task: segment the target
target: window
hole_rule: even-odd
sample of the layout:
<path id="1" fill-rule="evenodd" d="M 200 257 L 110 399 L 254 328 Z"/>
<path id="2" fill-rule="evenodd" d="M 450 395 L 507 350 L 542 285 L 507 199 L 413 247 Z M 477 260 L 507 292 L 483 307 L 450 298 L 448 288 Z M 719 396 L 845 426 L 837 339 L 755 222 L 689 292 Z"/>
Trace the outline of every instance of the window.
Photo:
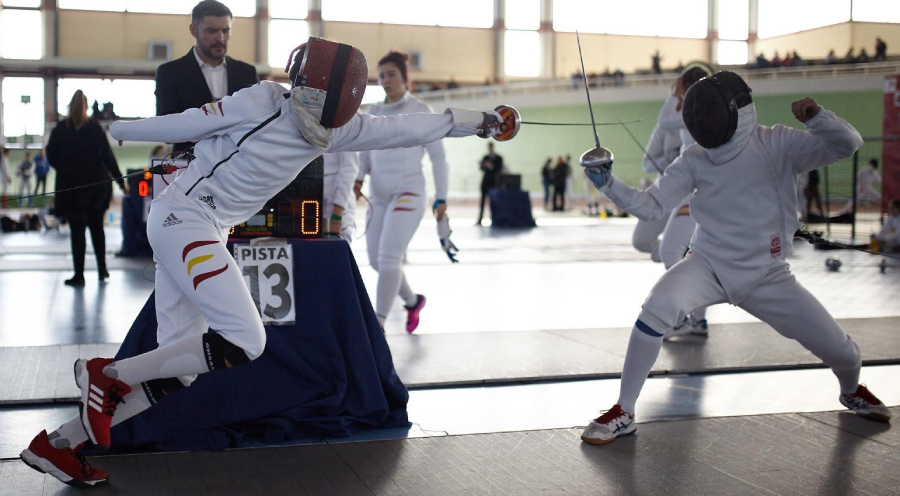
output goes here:
<path id="1" fill-rule="evenodd" d="M 588 33 L 597 33 L 627 35 L 673 37 L 702 39 L 708 35 L 708 0 L 633 0 L 629 1 L 615 0 L 598 0 L 591 2 L 576 0 L 553 0 L 554 30 L 568 32 L 578 31 Z"/>
<path id="2" fill-rule="evenodd" d="M 59 9 L 93 10 L 104 11 L 152 13 L 169 14 L 190 14 L 197 1 L 173 0 L 58 0 Z M 219 0 L 229 7 L 235 17 L 253 17 L 256 13 L 256 0 Z"/>
<path id="3" fill-rule="evenodd" d="M 280 19 L 306 19 L 309 9 L 308 4 L 308 0 L 269 0 L 268 7 L 271 18 Z"/>
<path id="4" fill-rule="evenodd" d="M 41 0 L 3 0 L 1 4 L 5 7 L 13 7 L 36 8 L 40 8 L 41 4 Z"/>
<path id="5" fill-rule="evenodd" d="M 537 31 L 521 31 L 509 30 L 505 32 L 504 45 L 504 54 L 505 66 L 504 71 L 507 76 L 536 77 L 540 75 L 541 63 L 540 36 Z"/>
<path id="6" fill-rule="evenodd" d="M 505 5 L 505 25 L 507 29 L 522 30 L 539 30 L 541 13 L 540 8 L 540 0 L 506 0 Z"/>
<path id="7" fill-rule="evenodd" d="M 718 34 L 720 39 L 731 40 L 747 40 L 749 31 L 749 0 L 728 0 L 726 1 L 720 1 L 718 5 Z"/>
<path id="8" fill-rule="evenodd" d="M 16 137 L 28 134 L 40 136 L 44 135 L 44 82 L 42 78 L 5 77 L 0 88 L 2 94 L 4 134 L 8 137 Z M 26 104 L 21 101 L 23 96 L 27 96 L 30 101 Z"/>
<path id="9" fill-rule="evenodd" d="M 854 0 L 852 4 L 852 19 L 855 21 L 887 23 L 900 23 L 900 3 L 896 0 Z"/>
<path id="10" fill-rule="evenodd" d="M 106 11 L 125 12 L 126 0 L 58 0 L 58 5 L 60 9 L 89 10 Z"/>
<path id="11" fill-rule="evenodd" d="M 796 0 L 789 2 L 781 0 L 758 0 L 758 37 L 763 39 L 845 22 L 850 20 L 851 0 Z"/>
<path id="12" fill-rule="evenodd" d="M 378 85 L 367 85 L 361 104 L 364 105 L 374 104 L 375 103 L 384 101 L 386 97 L 386 93 L 382 87 Z"/>
<path id="13" fill-rule="evenodd" d="M 76 90 L 81 89 L 87 99 L 90 108 L 96 100 L 102 109 L 104 103 L 109 102 L 113 104 L 115 113 L 120 117 L 150 117 L 156 115 L 155 81 L 149 80 L 123 79 L 110 80 L 106 79 L 72 78 L 61 78 L 58 83 L 57 97 L 59 104 L 59 113 L 68 114 L 68 105 Z"/>
<path id="14" fill-rule="evenodd" d="M 277 69 L 283 69 L 287 63 L 291 53 L 294 48 L 305 41 L 309 35 L 308 22 L 301 20 L 274 19 L 269 22 L 268 37 L 268 65 Z"/>
<path id="15" fill-rule="evenodd" d="M 42 15 L 39 10 L 27 10 L 6 8 L 0 11 L 0 47 L 2 47 L 2 57 L 14 59 L 40 59 L 43 55 L 43 30 Z"/>
<path id="16" fill-rule="evenodd" d="M 748 43 L 743 41 L 719 41 L 717 44 L 717 63 L 721 65 L 742 65 L 748 63 Z"/>
<path id="17" fill-rule="evenodd" d="M 488 0 L 457 0 L 453 2 L 424 2 L 413 0 L 394 0 L 389 3 L 374 2 L 370 0 L 322 0 L 322 19 L 328 21 L 359 22 L 399 24 L 453 26 L 458 27 L 488 28 L 493 26 L 493 2 Z"/>

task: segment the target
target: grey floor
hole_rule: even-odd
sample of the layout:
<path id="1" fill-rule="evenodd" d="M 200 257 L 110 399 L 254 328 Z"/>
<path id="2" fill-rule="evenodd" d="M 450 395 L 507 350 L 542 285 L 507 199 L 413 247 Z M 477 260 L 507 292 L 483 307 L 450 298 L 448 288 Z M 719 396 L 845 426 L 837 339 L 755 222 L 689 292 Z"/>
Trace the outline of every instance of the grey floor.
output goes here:
<path id="1" fill-rule="evenodd" d="M 838 412 L 836 380 L 812 355 L 737 308 L 722 304 L 709 310 L 710 338 L 687 338 L 666 343 L 638 405 L 639 434 L 604 447 L 583 446 L 577 438 L 581 426 L 615 401 L 628 334 L 645 296 L 664 269 L 629 246 L 635 219 L 595 219 L 572 212 L 552 215 L 535 209 L 539 228 L 522 231 L 471 227 L 475 210 L 464 205 L 450 212 L 461 264 L 451 265 L 437 245 L 433 220 L 425 218 L 407 253 L 406 275 L 416 291 L 429 296 L 420 328 L 413 336 L 403 332 L 404 313 L 398 300 L 386 326 L 398 373 L 411 389 L 409 430 L 371 431 L 349 439 L 299 439 L 299 446 L 259 447 L 224 452 L 108 456 L 91 459 L 113 473 L 113 487 L 93 493 L 150 494 L 826 494 L 900 494 L 900 438 L 888 427 Z M 40 428 L 54 428 L 75 413 L 69 366 L 74 356 L 112 353 L 152 289 L 153 270 L 148 260 L 110 258 L 111 280 L 101 285 L 88 274 L 87 287 L 77 290 L 61 285 L 70 274 L 67 232 L 53 232 L 0 234 L 0 377 L 6 385 L 0 389 L 0 494 L 53 494 L 67 487 L 24 466 L 16 455 Z M 819 252 L 799 243 L 790 264 L 798 279 L 819 298 L 861 346 L 865 365 L 862 379 L 890 406 L 900 405 L 900 261 L 889 260 L 887 273 L 878 272 L 881 257 L 855 252 Z M 366 266 L 365 239 L 352 244 L 367 287 L 374 288 L 376 273 Z M 122 237 L 114 225 L 107 229 L 108 251 L 117 251 Z M 841 257 L 841 272 L 826 271 L 825 257 Z"/>

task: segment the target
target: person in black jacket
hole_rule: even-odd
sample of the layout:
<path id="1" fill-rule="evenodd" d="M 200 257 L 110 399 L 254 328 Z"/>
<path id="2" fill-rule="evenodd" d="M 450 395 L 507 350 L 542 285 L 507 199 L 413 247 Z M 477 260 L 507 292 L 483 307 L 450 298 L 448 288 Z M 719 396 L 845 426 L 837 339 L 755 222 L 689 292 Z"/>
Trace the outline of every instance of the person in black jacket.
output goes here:
<path id="1" fill-rule="evenodd" d="M 70 102 L 68 116 L 57 124 L 51 133 L 46 150 L 47 159 L 56 171 L 56 215 L 64 215 L 69 221 L 75 276 L 65 281 L 66 286 L 84 286 L 84 262 L 86 246 L 85 229 L 89 228 L 97 262 L 98 278 L 102 281 L 109 277 L 106 266 L 105 253 L 105 236 L 103 228 L 103 218 L 112 198 L 112 188 L 110 183 L 68 191 L 58 192 L 66 189 L 100 182 L 114 178 L 123 191 L 127 191 L 127 185 L 123 179 L 105 132 L 97 122 L 89 119 L 87 115 L 88 102 L 82 91 L 78 89 Z"/>
<path id="2" fill-rule="evenodd" d="M 483 157 L 480 163 L 480 168 L 483 173 L 481 185 L 481 195 L 479 216 L 476 225 L 481 225 L 483 218 L 485 203 L 489 190 L 496 187 L 503 169 L 503 161 L 502 157 L 494 152 L 493 143 L 488 143 L 488 154 Z"/>
<path id="3" fill-rule="evenodd" d="M 161 65 L 157 68 L 156 80 L 157 115 L 175 114 L 215 101 L 258 82 L 258 76 L 254 66 L 226 56 L 233 16 L 229 8 L 216 0 L 203 0 L 193 8 L 190 29 L 191 34 L 196 40 L 195 45 L 185 56 Z M 194 143 L 179 143 L 174 146 L 175 151 L 181 151 L 191 147 Z"/>

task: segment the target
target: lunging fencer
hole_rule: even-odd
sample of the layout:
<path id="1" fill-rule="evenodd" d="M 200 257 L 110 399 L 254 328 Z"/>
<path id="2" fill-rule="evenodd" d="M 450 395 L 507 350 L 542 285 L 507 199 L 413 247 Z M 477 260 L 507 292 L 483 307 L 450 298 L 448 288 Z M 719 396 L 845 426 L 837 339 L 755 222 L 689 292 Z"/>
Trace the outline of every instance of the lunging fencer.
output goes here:
<path id="1" fill-rule="evenodd" d="M 262 208 L 266 201 L 289 184 L 310 161 L 325 153 L 425 145 L 446 137 L 478 135 L 485 138 L 504 132 L 505 124 L 498 113 L 449 108 L 445 113 L 379 117 L 356 114 L 367 83 L 367 64 L 361 51 L 350 46 L 312 37 L 291 56 L 289 75 L 293 86 L 288 92 L 278 83 L 265 81 L 209 104 L 180 113 L 130 122 L 116 121 L 109 130 L 114 139 L 156 142 L 196 142 L 193 160 L 153 202 L 148 219 L 148 233 L 156 264 L 155 292 L 159 348 L 125 360 L 98 358 L 75 362 L 76 382 L 81 391 L 80 415 L 50 434 L 43 430 L 21 454 L 24 463 L 76 487 L 90 487 L 106 483 L 110 477 L 104 470 L 90 466 L 79 453 L 87 440 L 104 447 L 110 446 L 110 427 L 141 412 L 174 391 L 189 385 L 200 374 L 250 363 L 264 352 L 266 337 L 261 318 L 233 258 L 226 248 L 227 229 L 248 219 Z"/>
<path id="2" fill-rule="evenodd" d="M 628 187 L 613 176 L 610 165 L 584 168 L 589 178 L 619 207 L 643 219 L 658 219 L 695 190 L 690 211 L 698 226 L 689 254 L 660 278 L 646 300 L 630 336 L 617 404 L 587 425 L 581 440 L 593 444 L 604 444 L 635 431 L 635 403 L 659 352 L 664 336 L 693 309 L 727 301 L 744 309 L 788 338 L 796 340 L 832 369 L 840 385 L 839 402 L 862 417 L 888 422 L 892 414 L 878 398 L 859 382 L 861 363 L 859 348 L 815 297 L 799 284 L 791 273 L 786 258 L 791 252 L 793 235 L 799 225 L 797 218 L 796 176 L 851 156 L 864 142 L 854 127 L 808 98 L 792 103 L 792 113 L 809 131 L 801 131 L 779 125 L 772 127 L 758 125 L 750 88 L 736 73 L 721 72 L 696 82 L 686 93 L 683 106 L 684 123 L 697 145 L 688 147 L 657 182 L 643 192 Z"/>
<path id="3" fill-rule="evenodd" d="M 418 146 L 364 151 L 360 153 L 360 166 L 354 190 L 359 197 L 366 175 L 370 177 L 366 238 L 369 263 L 378 273 L 375 307 L 378 320 L 383 327 L 398 294 L 407 312 L 406 331 L 411 334 L 418 326 L 420 313 L 426 302 L 426 297 L 413 291 L 401 265 L 405 252 L 423 217 L 428 204 L 422 161 L 426 150 L 431 160 L 435 187 L 435 199 L 431 206 L 437 221 L 443 220 L 446 214 L 449 177 L 449 168 L 442 141 L 437 141 Z M 391 51 L 378 62 L 378 79 L 386 94 L 385 101 L 374 104 L 369 110 L 369 115 L 386 116 L 413 113 L 433 113 L 432 108 L 414 97 L 409 93 L 408 54 Z"/>

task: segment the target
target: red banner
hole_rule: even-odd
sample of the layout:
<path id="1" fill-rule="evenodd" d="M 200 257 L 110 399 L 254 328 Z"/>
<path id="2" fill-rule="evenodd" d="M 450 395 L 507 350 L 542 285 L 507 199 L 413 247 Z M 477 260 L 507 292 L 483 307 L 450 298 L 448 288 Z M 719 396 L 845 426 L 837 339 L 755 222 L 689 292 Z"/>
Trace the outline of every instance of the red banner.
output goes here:
<path id="1" fill-rule="evenodd" d="M 888 204 L 891 200 L 900 199 L 900 142 L 891 140 L 891 138 L 900 138 L 900 76 L 886 76 L 884 80 L 884 103 L 883 136 L 887 139 L 883 142 L 882 159 L 882 212 L 888 212 Z"/>

